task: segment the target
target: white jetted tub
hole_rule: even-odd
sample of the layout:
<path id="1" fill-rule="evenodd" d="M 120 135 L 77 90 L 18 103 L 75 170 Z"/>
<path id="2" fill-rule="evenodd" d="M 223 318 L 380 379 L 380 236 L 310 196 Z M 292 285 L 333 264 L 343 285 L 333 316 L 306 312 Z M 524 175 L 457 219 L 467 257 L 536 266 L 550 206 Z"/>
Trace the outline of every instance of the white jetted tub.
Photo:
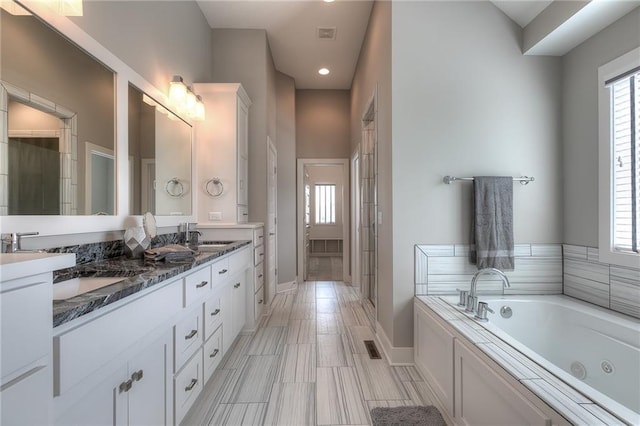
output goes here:
<path id="1" fill-rule="evenodd" d="M 480 300 L 488 303 L 494 313 L 488 313 L 488 322 L 482 323 L 487 329 L 605 408 L 634 425 L 640 424 L 640 320 L 564 296 L 480 296 Z M 447 298 L 454 305 L 453 299 Z"/>

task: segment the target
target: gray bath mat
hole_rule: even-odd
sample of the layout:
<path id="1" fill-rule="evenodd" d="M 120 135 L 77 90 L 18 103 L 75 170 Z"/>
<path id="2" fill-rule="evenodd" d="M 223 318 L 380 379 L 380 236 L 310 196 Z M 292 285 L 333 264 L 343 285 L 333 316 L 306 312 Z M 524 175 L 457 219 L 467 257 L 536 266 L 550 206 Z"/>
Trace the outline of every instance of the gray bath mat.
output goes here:
<path id="1" fill-rule="evenodd" d="M 378 407 L 371 410 L 371 417 L 373 426 L 435 426 L 446 426 L 445 422 L 437 408 L 433 406 L 403 406 L 390 408 L 384 407 Z"/>

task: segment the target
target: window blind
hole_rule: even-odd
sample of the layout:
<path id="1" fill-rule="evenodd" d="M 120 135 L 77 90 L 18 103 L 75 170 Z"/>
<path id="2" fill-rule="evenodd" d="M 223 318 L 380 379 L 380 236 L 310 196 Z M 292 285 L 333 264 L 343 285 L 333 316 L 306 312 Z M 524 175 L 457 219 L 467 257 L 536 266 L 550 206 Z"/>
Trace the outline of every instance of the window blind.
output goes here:
<path id="1" fill-rule="evenodd" d="M 618 79 L 610 83 L 611 93 L 612 123 L 613 173 L 613 189 L 614 231 L 613 242 L 615 250 L 623 252 L 640 252 L 640 206 L 638 200 L 640 189 L 640 99 L 637 92 L 640 85 L 640 73 L 637 69 L 634 74 L 622 76 Z"/>

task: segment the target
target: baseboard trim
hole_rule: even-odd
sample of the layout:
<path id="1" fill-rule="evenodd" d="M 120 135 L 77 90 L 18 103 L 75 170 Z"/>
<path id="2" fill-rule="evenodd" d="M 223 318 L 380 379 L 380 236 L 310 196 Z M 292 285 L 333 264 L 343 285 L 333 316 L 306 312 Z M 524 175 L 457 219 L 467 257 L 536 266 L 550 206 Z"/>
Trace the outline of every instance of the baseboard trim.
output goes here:
<path id="1" fill-rule="evenodd" d="M 282 283 L 278 283 L 276 287 L 276 293 L 279 293 L 291 290 L 295 288 L 298 284 L 296 280 L 292 281 Z"/>
<path id="2" fill-rule="evenodd" d="M 376 324 L 376 336 L 381 345 L 383 351 L 390 365 L 399 366 L 414 365 L 414 358 L 413 347 L 394 347 L 385 333 L 384 330 L 378 321 Z"/>

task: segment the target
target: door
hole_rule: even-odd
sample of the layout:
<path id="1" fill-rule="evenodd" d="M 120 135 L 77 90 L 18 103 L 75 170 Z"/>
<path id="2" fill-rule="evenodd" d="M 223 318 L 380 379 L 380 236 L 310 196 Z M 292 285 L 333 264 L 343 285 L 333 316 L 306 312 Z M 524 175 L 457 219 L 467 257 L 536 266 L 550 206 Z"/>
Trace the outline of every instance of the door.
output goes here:
<path id="1" fill-rule="evenodd" d="M 272 140 L 268 136 L 268 143 L 267 186 L 268 190 L 267 201 L 268 208 L 267 215 L 267 292 L 265 296 L 270 304 L 275 292 L 277 281 L 277 186 L 277 152 Z"/>

